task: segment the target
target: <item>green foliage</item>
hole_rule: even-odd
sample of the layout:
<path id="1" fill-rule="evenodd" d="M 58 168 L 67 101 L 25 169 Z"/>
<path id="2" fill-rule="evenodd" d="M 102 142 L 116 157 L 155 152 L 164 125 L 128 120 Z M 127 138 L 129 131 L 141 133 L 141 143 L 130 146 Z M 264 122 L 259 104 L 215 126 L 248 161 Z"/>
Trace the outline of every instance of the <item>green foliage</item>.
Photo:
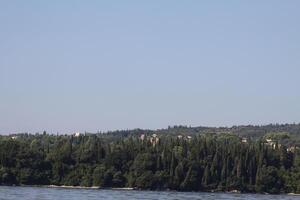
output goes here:
<path id="1" fill-rule="evenodd" d="M 243 143 L 241 138 L 245 136 L 244 131 L 257 130 L 259 133 L 259 127 L 234 127 L 230 129 L 222 128 L 213 130 L 208 128 L 189 128 L 182 126 L 156 131 L 158 132 L 140 130 L 126 131 L 118 131 L 105 134 L 87 134 L 78 136 L 38 134 L 34 135 L 26 134 L 17 135 L 17 139 L 12 139 L 8 136 L 0 136 L 0 184 L 5 185 L 45 185 L 50 184 L 80 186 L 119 187 L 131 187 L 156 190 L 172 189 L 183 191 L 223 191 L 238 190 L 248 192 L 274 193 L 291 192 L 300 193 L 300 151 L 296 148 L 292 151 L 286 151 L 289 144 L 297 145 L 297 140 L 290 140 L 295 137 L 295 130 L 291 133 L 286 133 L 285 127 L 265 127 L 268 134 L 259 138 L 254 139 L 247 135 L 248 141 Z M 265 144 L 265 138 L 271 138 L 278 141 L 276 147 Z M 151 139 L 153 133 L 157 133 L 160 142 L 153 143 Z M 144 139 L 139 138 L 142 134 L 146 135 Z M 193 137 L 186 137 L 191 133 Z M 243 132 L 240 137 L 237 133 Z"/>
<path id="2" fill-rule="evenodd" d="M 264 137 L 264 139 L 271 139 L 279 141 L 280 140 L 288 139 L 290 138 L 290 134 L 287 132 L 271 132 L 267 133 Z"/>
<path id="3" fill-rule="evenodd" d="M 256 190 L 259 192 L 276 193 L 280 193 L 280 191 L 282 188 L 283 184 L 282 179 L 278 174 L 278 169 L 274 168 L 276 167 L 268 166 L 270 167 L 263 166 L 258 172 L 256 184 Z"/>

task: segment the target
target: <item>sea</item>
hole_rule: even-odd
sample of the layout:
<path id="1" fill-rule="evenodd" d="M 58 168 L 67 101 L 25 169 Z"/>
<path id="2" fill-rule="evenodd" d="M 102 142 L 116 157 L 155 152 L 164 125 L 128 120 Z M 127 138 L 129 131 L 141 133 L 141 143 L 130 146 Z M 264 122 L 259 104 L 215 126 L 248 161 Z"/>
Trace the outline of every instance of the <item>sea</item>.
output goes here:
<path id="1" fill-rule="evenodd" d="M 224 193 L 216 193 L 194 192 L 187 192 L 165 191 L 151 191 L 129 190 L 122 190 L 96 189 L 74 188 L 59 188 L 37 187 L 27 187 L 18 186 L 14 187 L 10 186 L 0 186 L 0 200 L 99 200 L 103 199 L 108 200 L 182 200 L 180 199 L 187 200 L 300 200 L 300 196 L 286 195 L 274 195 L 252 194 Z"/>

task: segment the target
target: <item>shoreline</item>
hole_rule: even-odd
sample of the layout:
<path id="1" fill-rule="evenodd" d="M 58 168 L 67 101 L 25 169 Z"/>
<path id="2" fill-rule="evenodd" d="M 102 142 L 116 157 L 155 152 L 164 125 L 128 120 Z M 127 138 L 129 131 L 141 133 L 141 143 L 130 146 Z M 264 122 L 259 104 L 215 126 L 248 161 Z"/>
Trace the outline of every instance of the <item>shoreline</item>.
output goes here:
<path id="1" fill-rule="evenodd" d="M 77 186 L 61 185 L 16 185 L 16 187 L 20 186 L 21 187 L 33 187 L 50 188 L 54 188 L 71 189 L 92 189 L 97 190 L 95 189 L 101 190 L 105 190 L 103 189 L 108 190 L 136 190 L 138 189 L 128 187 L 120 188 L 109 188 L 97 186 L 89 186 L 91 187 L 83 186 Z"/>

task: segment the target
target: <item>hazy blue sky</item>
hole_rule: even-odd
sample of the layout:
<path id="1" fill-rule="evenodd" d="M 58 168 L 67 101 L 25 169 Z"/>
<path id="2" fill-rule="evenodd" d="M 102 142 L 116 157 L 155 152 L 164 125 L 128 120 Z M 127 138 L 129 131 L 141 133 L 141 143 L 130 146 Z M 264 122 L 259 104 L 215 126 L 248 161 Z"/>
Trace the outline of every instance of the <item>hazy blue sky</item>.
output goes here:
<path id="1" fill-rule="evenodd" d="M 300 122 L 300 1 L 270 1 L 166 1 L 160 0 L 152 1 L 23 1 L 1 0 L 0 5 L 0 133 L 47 130 L 54 133 L 59 132 L 90 131 L 135 128 L 161 128 L 177 124 L 190 125 L 227 126 L 243 124 L 289 123 Z"/>

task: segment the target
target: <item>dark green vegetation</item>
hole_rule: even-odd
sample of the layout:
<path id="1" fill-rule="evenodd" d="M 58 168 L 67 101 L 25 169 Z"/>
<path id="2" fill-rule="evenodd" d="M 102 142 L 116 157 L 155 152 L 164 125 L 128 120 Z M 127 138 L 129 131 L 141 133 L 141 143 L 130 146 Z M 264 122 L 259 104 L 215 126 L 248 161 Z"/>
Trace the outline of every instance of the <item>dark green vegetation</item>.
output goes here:
<path id="1" fill-rule="evenodd" d="M 183 191 L 225 191 L 236 190 L 248 192 L 287 193 L 300 193 L 300 153 L 299 147 L 300 129 L 300 124 L 290 125 L 243 126 L 228 128 L 207 128 L 203 127 L 191 128 L 180 126 L 155 131 L 145 130 L 118 131 L 105 133 L 73 135 L 50 135 L 45 132 L 41 134 L 22 134 L 6 136 L 0 136 L 0 184 L 7 185 L 18 184 L 33 185 L 60 185 L 114 187 L 132 187 L 157 190 L 171 189 Z"/>

